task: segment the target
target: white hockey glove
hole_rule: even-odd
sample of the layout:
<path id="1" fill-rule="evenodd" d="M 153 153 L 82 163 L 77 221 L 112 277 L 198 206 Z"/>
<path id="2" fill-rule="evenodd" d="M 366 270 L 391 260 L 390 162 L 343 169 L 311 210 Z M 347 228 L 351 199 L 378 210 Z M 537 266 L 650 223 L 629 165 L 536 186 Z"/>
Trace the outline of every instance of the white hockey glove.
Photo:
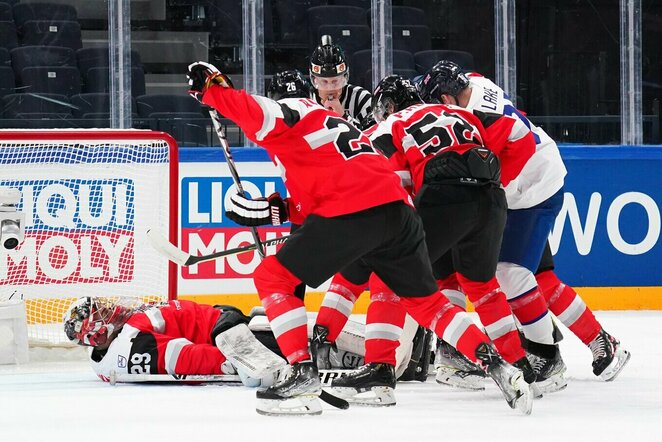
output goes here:
<path id="1" fill-rule="evenodd" d="M 266 225 L 272 225 L 276 226 L 280 225 L 288 220 L 288 211 L 287 204 L 277 191 L 266 198 L 250 199 L 237 194 L 231 196 L 231 205 L 225 213 L 228 218 L 238 224 L 252 227 Z"/>
<path id="2" fill-rule="evenodd" d="M 187 75 L 189 87 L 189 93 L 192 97 L 201 102 L 204 94 L 209 87 L 214 84 L 224 87 L 233 88 L 233 85 L 228 76 L 222 73 L 214 66 L 205 62 L 200 61 L 192 63 L 188 67 L 188 71 Z"/>

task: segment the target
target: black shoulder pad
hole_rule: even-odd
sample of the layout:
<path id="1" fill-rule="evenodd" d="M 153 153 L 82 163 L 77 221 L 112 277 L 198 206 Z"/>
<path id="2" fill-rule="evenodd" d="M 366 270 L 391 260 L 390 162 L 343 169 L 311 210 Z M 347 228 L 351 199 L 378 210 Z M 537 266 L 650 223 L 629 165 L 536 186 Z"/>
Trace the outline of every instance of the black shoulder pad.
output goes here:
<path id="1" fill-rule="evenodd" d="M 495 113 L 488 113 L 480 111 L 474 110 L 473 112 L 479 119 L 483 125 L 483 127 L 487 128 L 500 119 L 503 115 Z"/>
<path id="2" fill-rule="evenodd" d="M 384 134 L 375 138 L 371 138 L 374 147 L 378 149 L 389 159 L 397 150 L 393 144 L 392 136 L 389 134 Z"/>
<path id="3" fill-rule="evenodd" d="M 300 121 L 300 116 L 299 112 L 281 103 L 277 103 L 280 105 L 283 115 L 284 123 L 289 127 L 293 126 Z"/>

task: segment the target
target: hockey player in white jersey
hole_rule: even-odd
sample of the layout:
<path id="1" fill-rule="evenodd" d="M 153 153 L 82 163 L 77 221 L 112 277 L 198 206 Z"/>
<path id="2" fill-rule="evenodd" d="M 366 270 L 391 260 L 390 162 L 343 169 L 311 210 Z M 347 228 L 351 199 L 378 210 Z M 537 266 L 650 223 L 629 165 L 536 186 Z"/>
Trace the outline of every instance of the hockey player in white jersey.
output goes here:
<path id="1" fill-rule="evenodd" d="M 556 391 L 567 386 L 563 374 L 565 367 L 554 339 L 554 326 L 546 307 L 554 291 L 565 294 L 565 298 L 579 299 L 577 311 L 567 311 L 573 299 L 555 304 L 557 316 L 568 321 L 563 324 L 576 329 L 595 328 L 594 317 L 584 313 L 587 308 L 575 292 L 569 293 L 557 278 L 549 276 L 549 272 L 538 272 L 549 233 L 563 201 L 563 187 L 566 170 L 555 142 L 540 128 L 531 123 L 512 103 L 506 93 L 490 80 L 476 73 L 465 74 L 457 64 L 442 59 L 425 74 L 419 84 L 424 101 L 456 105 L 466 108 L 476 113 L 494 113 L 521 122 L 533 133 L 536 143 L 536 151 L 526 162 L 521 172 L 508 183 L 504 183 L 509 211 L 497 275 L 527 340 L 530 359 L 539 374 L 541 390 L 549 392 Z M 589 343 L 582 337 L 594 354 L 594 373 L 606 380 L 611 380 L 618 374 L 629 358 L 629 353 L 621 347 L 619 342 L 600 328 Z M 499 159 L 504 163 L 517 160 L 516 151 L 514 156 Z M 581 318 L 585 325 L 573 324 Z M 517 139 L 519 134 L 513 133 L 513 139 Z"/>

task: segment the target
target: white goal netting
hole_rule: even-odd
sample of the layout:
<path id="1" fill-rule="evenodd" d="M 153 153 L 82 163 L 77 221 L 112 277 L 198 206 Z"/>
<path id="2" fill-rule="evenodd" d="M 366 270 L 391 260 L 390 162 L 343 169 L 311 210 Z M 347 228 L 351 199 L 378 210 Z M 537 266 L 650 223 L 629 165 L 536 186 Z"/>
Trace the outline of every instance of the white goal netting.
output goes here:
<path id="1" fill-rule="evenodd" d="M 29 338 L 32 345 L 64 345 L 69 344 L 62 330 L 62 317 L 68 306 L 80 296 L 133 296 L 149 301 L 168 299 L 176 297 L 176 276 L 174 267 L 151 247 L 145 235 L 148 228 L 170 233 L 171 240 L 176 240 L 178 167 L 176 143 L 168 135 L 158 132 L 134 130 L 118 131 L 91 130 L 27 131 L 0 131 L 0 185 L 19 189 L 23 194 L 17 209 L 25 214 L 25 239 L 17 248 L 8 250 L 0 245 L 0 300 L 23 298 L 26 302 Z"/>

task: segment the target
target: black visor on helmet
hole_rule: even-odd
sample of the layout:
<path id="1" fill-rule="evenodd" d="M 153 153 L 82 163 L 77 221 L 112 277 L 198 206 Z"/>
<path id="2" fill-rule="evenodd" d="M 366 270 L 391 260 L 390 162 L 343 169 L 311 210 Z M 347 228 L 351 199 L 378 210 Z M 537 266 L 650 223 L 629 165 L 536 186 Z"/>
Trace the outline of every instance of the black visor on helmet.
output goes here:
<path id="1" fill-rule="evenodd" d="M 384 121 L 390 114 L 404 109 L 414 104 L 422 103 L 422 101 L 415 86 L 407 79 L 399 75 L 390 75 L 381 80 L 374 91 L 371 106 L 373 110 L 373 116 L 376 122 Z"/>

